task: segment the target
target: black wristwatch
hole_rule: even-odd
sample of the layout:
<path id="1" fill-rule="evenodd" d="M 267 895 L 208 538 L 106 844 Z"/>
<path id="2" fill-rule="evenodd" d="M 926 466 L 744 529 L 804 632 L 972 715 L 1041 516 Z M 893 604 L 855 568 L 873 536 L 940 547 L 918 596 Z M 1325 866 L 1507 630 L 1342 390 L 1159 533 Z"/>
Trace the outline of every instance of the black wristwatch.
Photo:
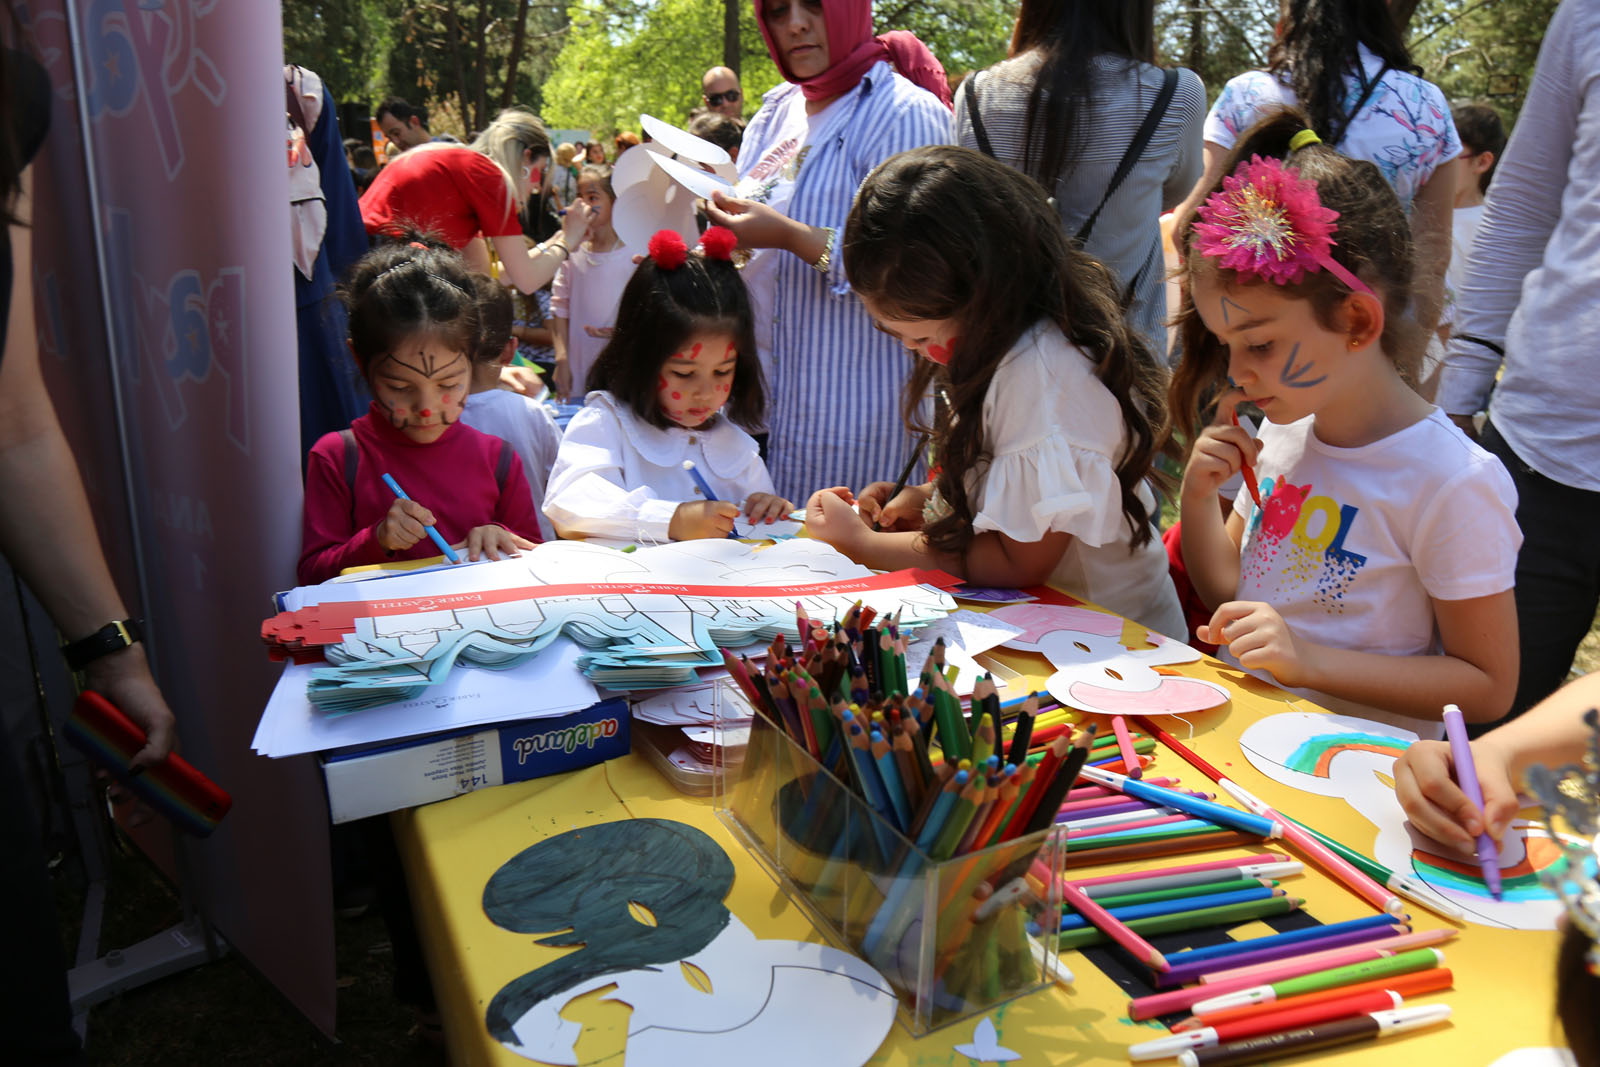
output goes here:
<path id="1" fill-rule="evenodd" d="M 104 656 L 121 650 L 143 639 L 142 620 L 130 619 L 110 623 L 88 636 L 64 645 L 61 651 L 70 669 L 75 672 L 81 671 L 94 661 Z"/>

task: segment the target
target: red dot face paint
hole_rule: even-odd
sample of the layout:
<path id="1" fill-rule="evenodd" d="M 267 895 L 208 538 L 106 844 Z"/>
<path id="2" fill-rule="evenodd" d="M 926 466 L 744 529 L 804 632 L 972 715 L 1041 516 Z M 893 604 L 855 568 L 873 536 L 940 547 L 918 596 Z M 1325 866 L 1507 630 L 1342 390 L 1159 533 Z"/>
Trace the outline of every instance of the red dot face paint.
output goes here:
<path id="1" fill-rule="evenodd" d="M 671 394 L 672 399 L 677 400 L 681 400 L 682 398 L 681 393 L 677 391 L 673 391 Z"/>
<path id="2" fill-rule="evenodd" d="M 432 413 L 431 409 L 424 408 L 419 411 L 419 416 L 425 418 L 430 417 Z"/>

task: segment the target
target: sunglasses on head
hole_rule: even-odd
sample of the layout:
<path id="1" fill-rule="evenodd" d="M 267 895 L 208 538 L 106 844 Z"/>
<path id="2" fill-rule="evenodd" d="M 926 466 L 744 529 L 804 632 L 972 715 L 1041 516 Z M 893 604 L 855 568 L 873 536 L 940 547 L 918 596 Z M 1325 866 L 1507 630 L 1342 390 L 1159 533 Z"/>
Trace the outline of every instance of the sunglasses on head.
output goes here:
<path id="1" fill-rule="evenodd" d="M 736 88 L 724 92 L 707 94 L 706 99 L 709 106 L 714 107 L 718 106 L 725 100 L 728 102 L 738 102 L 741 98 L 741 92 Z"/>

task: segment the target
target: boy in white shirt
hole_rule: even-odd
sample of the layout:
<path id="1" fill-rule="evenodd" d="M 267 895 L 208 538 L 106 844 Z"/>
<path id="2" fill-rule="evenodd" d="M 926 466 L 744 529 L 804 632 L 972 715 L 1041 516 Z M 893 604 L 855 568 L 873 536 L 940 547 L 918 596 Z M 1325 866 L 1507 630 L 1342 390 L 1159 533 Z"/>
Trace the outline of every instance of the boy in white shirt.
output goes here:
<path id="1" fill-rule="evenodd" d="M 1460 158 L 1465 165 L 1457 170 L 1458 180 L 1454 200 L 1452 253 L 1445 280 L 1445 305 L 1438 329 L 1440 341 L 1448 342 L 1455 316 L 1467 259 L 1484 209 L 1485 197 L 1497 162 L 1505 147 L 1506 137 L 1504 126 L 1498 114 L 1489 106 L 1474 104 L 1453 108 L 1452 117 L 1463 146 Z"/>
<path id="2" fill-rule="evenodd" d="M 473 356 L 470 392 L 463 405 L 462 421 L 475 430 L 505 439 L 521 460 L 538 517 L 541 535 L 545 541 L 556 540 L 555 531 L 541 509 L 547 483 L 563 435 L 548 410 L 534 398 L 500 387 L 500 371 L 511 363 L 517 349 L 512 332 L 513 313 L 511 295 L 501 284 L 484 275 L 474 275 L 479 323 L 479 342 Z"/>

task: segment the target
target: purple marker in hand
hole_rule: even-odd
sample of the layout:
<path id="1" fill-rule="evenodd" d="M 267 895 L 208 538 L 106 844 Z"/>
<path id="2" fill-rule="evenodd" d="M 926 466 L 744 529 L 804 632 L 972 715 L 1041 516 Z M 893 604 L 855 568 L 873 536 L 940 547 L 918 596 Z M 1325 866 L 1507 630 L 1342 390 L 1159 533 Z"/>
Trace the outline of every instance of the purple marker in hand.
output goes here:
<path id="1" fill-rule="evenodd" d="M 1456 779 L 1461 789 L 1487 822 L 1481 789 L 1462 713 L 1458 706 L 1451 704 L 1444 707 L 1443 722 L 1450 746 Z M 1477 837 L 1477 856 L 1483 878 L 1492 896 L 1497 900 L 1503 899 L 1497 846 L 1486 830 Z"/>

